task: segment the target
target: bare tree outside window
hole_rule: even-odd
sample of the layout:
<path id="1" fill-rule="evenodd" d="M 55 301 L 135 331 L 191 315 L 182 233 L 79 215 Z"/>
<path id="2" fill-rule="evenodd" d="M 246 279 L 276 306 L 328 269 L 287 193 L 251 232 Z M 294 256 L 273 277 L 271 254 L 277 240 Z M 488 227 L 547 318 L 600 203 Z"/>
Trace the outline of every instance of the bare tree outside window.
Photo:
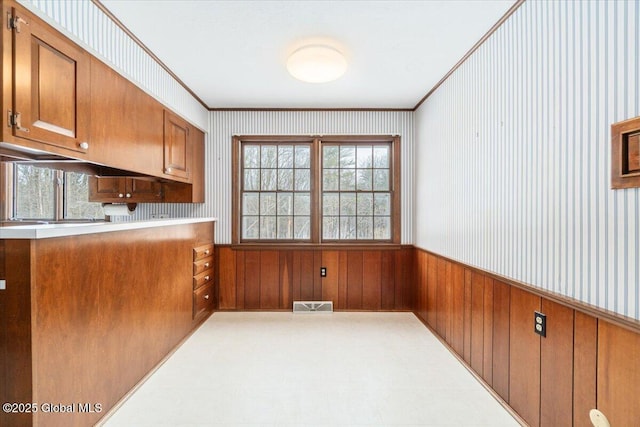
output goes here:
<path id="1" fill-rule="evenodd" d="M 373 145 L 366 144 L 352 145 L 323 144 L 322 149 L 322 236 L 324 240 L 391 240 L 391 202 L 390 171 L 391 143 Z"/>
<path id="2" fill-rule="evenodd" d="M 273 137 L 234 137 L 234 225 L 234 242 L 245 243 L 255 242 L 364 243 L 399 243 L 399 138 L 382 136 L 326 137 Z"/>
<path id="3" fill-rule="evenodd" d="M 309 240 L 311 236 L 310 222 L 311 206 L 310 192 L 311 184 L 310 166 L 311 154 L 309 144 L 245 144 L 242 149 L 243 177 L 242 206 L 242 239 L 255 240 Z"/>
<path id="4" fill-rule="evenodd" d="M 15 170 L 14 195 L 15 198 L 14 217 L 20 219 L 54 220 L 56 208 L 55 203 L 55 181 L 56 175 L 54 170 L 35 166 L 27 164 L 16 164 Z"/>
<path id="5" fill-rule="evenodd" d="M 13 180 L 13 191 L 14 201 L 13 218 L 20 220 L 43 220 L 48 221 L 105 219 L 101 203 L 88 202 L 88 175 L 75 172 L 66 172 L 26 163 L 16 163 L 14 167 Z"/>
<path id="6" fill-rule="evenodd" d="M 88 175 L 82 173 L 72 172 L 65 172 L 64 177 L 64 219 L 84 220 L 89 219 L 103 219 L 105 215 L 101 203 L 89 202 L 88 197 L 89 193 L 88 188 Z"/>

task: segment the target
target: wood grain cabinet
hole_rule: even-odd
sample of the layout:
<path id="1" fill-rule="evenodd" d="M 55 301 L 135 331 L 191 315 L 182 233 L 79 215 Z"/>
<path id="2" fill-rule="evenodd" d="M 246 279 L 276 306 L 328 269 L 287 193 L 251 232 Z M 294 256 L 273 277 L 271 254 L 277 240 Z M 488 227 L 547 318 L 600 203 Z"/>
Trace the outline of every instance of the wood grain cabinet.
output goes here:
<path id="1" fill-rule="evenodd" d="M 89 177 L 89 201 L 93 202 L 112 203 L 131 203 L 154 202 L 162 202 L 162 184 L 159 182 L 142 179 L 123 177 L 105 177 L 101 178 Z"/>
<path id="2" fill-rule="evenodd" d="M 156 100 L 98 59 L 91 58 L 91 139 L 98 147 L 92 151 L 92 160 L 98 163 L 125 170 L 158 177 L 164 177 L 163 170 L 163 115 L 164 107 Z"/>
<path id="3" fill-rule="evenodd" d="M 169 181 L 163 184 L 164 202 L 187 203 L 204 203 L 205 199 L 204 184 L 205 179 L 204 166 L 204 157 L 205 153 L 204 142 L 204 133 L 196 128 L 190 127 L 189 137 L 191 146 L 191 183 L 185 183 L 174 181 Z"/>
<path id="4" fill-rule="evenodd" d="M 102 425 L 100 420 L 173 350 L 207 316 L 203 314 L 193 321 L 193 250 L 214 240 L 214 222 L 193 223 L 142 228 L 105 231 L 100 233 L 37 239 L 0 239 L 0 278 L 5 282 L 0 297 L 0 402 L 74 404 L 76 411 L 7 413 L 0 411 L 0 427 L 78 427 Z M 212 310 L 213 293 L 204 284 L 199 288 L 197 304 L 201 313 Z M 101 403 L 101 412 L 78 410 L 77 404 Z"/>
<path id="5" fill-rule="evenodd" d="M 132 188 L 118 188 L 112 178 L 100 182 L 106 192 L 98 191 L 95 201 L 112 202 L 121 201 L 118 195 L 135 194 L 138 202 L 204 203 L 204 133 L 165 107 L 158 101 L 107 65 L 87 52 L 20 5 L 13 1 L 2 1 L 2 14 L 7 20 L 2 32 L 0 53 L 2 57 L 1 72 L 3 113 L 0 117 L 0 148 L 6 156 L 21 159 L 54 160 L 62 158 L 72 158 L 96 165 L 95 173 L 100 175 L 103 167 L 132 172 L 161 180 L 162 184 L 137 181 L 128 181 Z"/>
<path id="6" fill-rule="evenodd" d="M 196 322 L 213 310 L 214 306 L 214 247 L 213 242 L 193 248 L 193 318 Z"/>
<path id="7" fill-rule="evenodd" d="M 192 143 L 189 135 L 191 131 L 191 126 L 184 119 L 165 109 L 164 114 L 164 174 L 190 182 L 191 178 L 191 164 L 193 152 L 192 149 Z"/>
<path id="8" fill-rule="evenodd" d="M 3 39 L 3 105 L 6 109 L 7 126 L 3 131 L 4 140 L 38 150 L 61 152 L 50 147 L 55 147 L 71 151 L 70 157 L 83 157 L 81 153 L 89 153 L 92 147 L 89 138 L 90 110 L 90 55 L 85 51 L 24 9 L 3 2 L 3 10 L 8 18 L 8 25 L 4 26 Z"/>

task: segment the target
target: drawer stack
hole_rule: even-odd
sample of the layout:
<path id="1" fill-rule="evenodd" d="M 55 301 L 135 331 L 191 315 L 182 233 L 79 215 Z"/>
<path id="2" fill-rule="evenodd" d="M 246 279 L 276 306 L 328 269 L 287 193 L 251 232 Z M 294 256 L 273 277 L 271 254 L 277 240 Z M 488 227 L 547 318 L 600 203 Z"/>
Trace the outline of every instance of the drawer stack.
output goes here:
<path id="1" fill-rule="evenodd" d="M 197 319 L 212 311 L 214 305 L 214 256 L 213 258 L 214 247 L 213 243 L 203 245 L 193 248 L 193 320 Z"/>

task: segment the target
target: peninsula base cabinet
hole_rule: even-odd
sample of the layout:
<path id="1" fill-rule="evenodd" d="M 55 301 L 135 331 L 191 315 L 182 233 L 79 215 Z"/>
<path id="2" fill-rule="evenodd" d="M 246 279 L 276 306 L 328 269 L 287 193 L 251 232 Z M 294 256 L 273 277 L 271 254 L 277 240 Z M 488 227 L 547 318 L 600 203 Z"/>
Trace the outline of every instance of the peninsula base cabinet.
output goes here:
<path id="1" fill-rule="evenodd" d="M 0 240 L 0 278 L 3 282 L 0 294 L 0 401 L 21 404 L 13 410 L 0 412 L 0 427 L 40 426 L 45 427 L 91 426 L 97 422 L 212 312 L 214 306 L 206 305 L 194 321 L 194 248 L 213 247 L 214 222 L 195 222 L 184 224 L 52 238 Z M 43 412 L 43 404 L 58 405 L 59 411 Z M 204 286 L 213 287 L 213 279 Z M 38 405 L 30 408 L 23 405 Z"/>

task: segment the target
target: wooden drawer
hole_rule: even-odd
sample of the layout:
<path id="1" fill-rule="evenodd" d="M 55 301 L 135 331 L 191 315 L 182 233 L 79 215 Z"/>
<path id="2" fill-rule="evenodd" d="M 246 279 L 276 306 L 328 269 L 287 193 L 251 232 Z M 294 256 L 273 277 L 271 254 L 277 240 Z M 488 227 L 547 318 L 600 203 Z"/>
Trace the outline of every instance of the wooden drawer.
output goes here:
<path id="1" fill-rule="evenodd" d="M 203 272 L 193 277 L 193 288 L 194 290 L 200 288 L 200 287 L 213 281 L 213 270 L 211 269 Z"/>
<path id="2" fill-rule="evenodd" d="M 193 317 L 194 319 L 207 312 L 212 310 L 213 304 L 213 283 L 208 284 L 200 287 L 193 292 Z"/>
<path id="3" fill-rule="evenodd" d="M 203 245 L 195 248 L 193 250 L 193 260 L 196 261 L 213 255 L 214 244 L 208 244 L 207 245 Z"/>
<path id="4" fill-rule="evenodd" d="M 195 276 L 209 269 L 213 269 L 213 256 L 211 256 L 194 262 L 193 265 L 193 275 Z"/>

